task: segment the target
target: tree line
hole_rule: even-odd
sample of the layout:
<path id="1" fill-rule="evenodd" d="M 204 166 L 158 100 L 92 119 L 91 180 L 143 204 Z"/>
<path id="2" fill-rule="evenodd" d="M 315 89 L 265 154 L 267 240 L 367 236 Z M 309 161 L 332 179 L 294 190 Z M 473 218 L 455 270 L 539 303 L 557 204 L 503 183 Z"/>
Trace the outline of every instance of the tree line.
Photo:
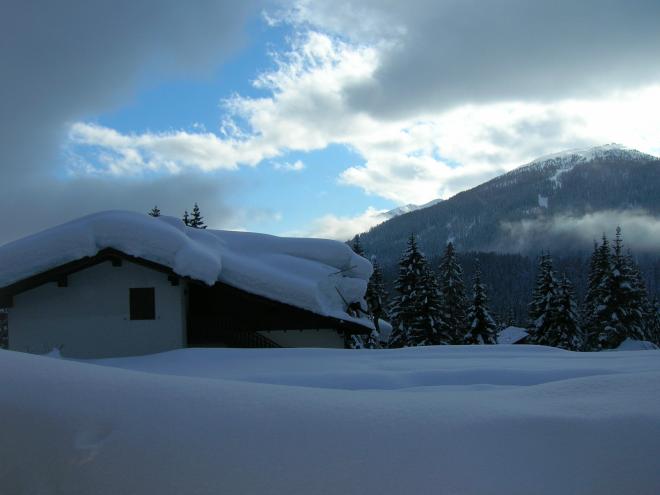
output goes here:
<path id="1" fill-rule="evenodd" d="M 660 304 L 656 299 L 650 300 L 641 272 L 630 251 L 624 251 L 621 229 L 617 228 L 612 246 L 604 234 L 600 244 L 595 243 L 589 266 L 588 287 L 583 301 L 578 305 L 572 283 L 565 274 L 556 275 L 550 254 L 544 253 L 539 257 L 536 280 L 528 307 L 528 342 L 571 350 L 587 351 L 617 348 L 625 339 L 644 340 L 660 344 Z M 380 266 L 373 256 L 374 271 L 365 296 L 369 313 L 374 321 L 389 320 L 393 326 L 386 346 L 393 348 L 409 346 L 452 344 L 492 344 L 497 342 L 498 332 L 510 322 L 496 320 L 489 309 L 487 292 L 477 258 L 469 298 L 463 280 L 463 271 L 451 242 L 447 244 L 435 270 L 417 246 L 416 236 L 411 235 L 398 264 L 398 274 L 394 286 L 395 294 L 389 302 Z M 378 337 L 372 335 L 367 342 L 356 342 L 358 347 L 378 347 Z M 365 256 L 357 235 L 351 243 L 356 253 Z"/>

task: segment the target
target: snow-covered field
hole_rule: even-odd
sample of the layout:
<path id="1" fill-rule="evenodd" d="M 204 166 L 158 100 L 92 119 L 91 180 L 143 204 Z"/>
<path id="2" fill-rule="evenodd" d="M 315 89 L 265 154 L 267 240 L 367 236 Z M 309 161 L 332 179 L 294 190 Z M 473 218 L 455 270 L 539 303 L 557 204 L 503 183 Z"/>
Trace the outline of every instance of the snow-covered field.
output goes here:
<path id="1" fill-rule="evenodd" d="M 660 494 L 660 350 L 578 354 L 547 347 L 505 346 L 432 347 L 395 350 L 241 349 L 187 349 L 146 357 L 80 362 L 0 350 L 0 494 L 340 494 Z"/>

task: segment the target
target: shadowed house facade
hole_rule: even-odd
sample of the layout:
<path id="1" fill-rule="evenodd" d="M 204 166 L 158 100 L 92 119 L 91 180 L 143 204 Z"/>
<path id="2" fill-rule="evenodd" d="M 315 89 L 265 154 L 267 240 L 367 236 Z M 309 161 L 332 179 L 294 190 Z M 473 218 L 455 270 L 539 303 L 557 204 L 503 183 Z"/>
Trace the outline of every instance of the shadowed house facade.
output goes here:
<path id="1" fill-rule="evenodd" d="M 263 297 L 220 283 L 209 286 L 202 282 L 177 275 L 168 267 L 126 254 L 114 249 L 104 249 L 96 255 L 65 264 L 14 283 L 0 289 L 0 306 L 7 308 L 9 325 L 8 349 L 25 352 L 44 353 L 58 347 L 64 356 L 86 358 L 146 354 L 184 347 L 215 346 L 238 347 L 344 347 L 345 340 L 349 335 L 370 333 L 369 327 L 354 322 L 316 314 L 310 311 Z"/>

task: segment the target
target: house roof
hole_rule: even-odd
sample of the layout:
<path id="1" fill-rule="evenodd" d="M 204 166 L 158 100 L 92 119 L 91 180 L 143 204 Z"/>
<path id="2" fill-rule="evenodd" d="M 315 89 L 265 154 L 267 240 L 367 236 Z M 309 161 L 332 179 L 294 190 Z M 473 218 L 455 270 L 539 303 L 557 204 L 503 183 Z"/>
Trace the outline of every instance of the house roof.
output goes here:
<path id="1" fill-rule="evenodd" d="M 514 344 L 519 342 L 527 338 L 529 334 L 526 329 L 518 327 L 513 326 L 509 326 L 501 331 L 498 336 L 497 343 L 500 344 Z"/>
<path id="2" fill-rule="evenodd" d="M 171 217 L 156 217 L 125 211 L 105 211 L 80 218 L 4 245 L 0 247 L 0 290 L 20 292 L 21 283 L 62 266 L 72 264 L 111 250 L 167 268 L 177 275 L 212 285 L 219 282 L 255 295 L 327 316 L 371 327 L 371 322 L 365 318 L 357 318 L 346 314 L 346 303 L 362 300 L 371 271 L 371 263 L 357 255 L 344 243 L 322 239 L 276 237 L 264 234 L 189 228 L 179 219 Z"/>

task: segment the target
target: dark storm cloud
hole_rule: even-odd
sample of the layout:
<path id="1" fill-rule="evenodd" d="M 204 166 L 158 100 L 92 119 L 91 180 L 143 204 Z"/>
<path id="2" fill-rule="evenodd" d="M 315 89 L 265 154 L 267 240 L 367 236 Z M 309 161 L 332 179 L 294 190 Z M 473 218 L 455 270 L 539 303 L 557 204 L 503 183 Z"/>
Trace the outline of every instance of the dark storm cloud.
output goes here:
<path id="1" fill-rule="evenodd" d="M 111 2 L 99 0 L 37 1 L 5 0 L 0 8 L 0 59 L 3 67 L 0 82 L 0 168 L 2 174 L 1 199 L 4 213 L 0 219 L 0 241 L 9 240 L 23 231 L 26 224 L 40 224 L 45 216 L 55 222 L 66 217 L 80 205 L 82 210 L 107 208 L 121 202 L 124 208 L 142 207 L 141 194 L 153 187 L 152 183 L 137 183 L 130 187 L 120 181 L 56 180 L 55 164 L 59 145 L 64 141 L 68 124 L 80 118 L 106 110 L 130 97 L 138 81 L 147 71 L 167 75 L 193 72 L 199 74 L 221 62 L 223 57 L 241 42 L 245 19 L 255 9 L 255 2 L 200 0 L 189 2 L 170 0 L 119 0 Z M 197 181 L 178 178 L 177 184 L 181 189 Z M 21 211 L 21 222 L 11 212 Z"/>
<path id="2" fill-rule="evenodd" d="M 309 22 L 366 40 L 373 40 L 380 31 L 396 41 L 384 53 L 380 67 L 370 81 L 357 84 L 347 92 L 347 97 L 354 107 L 382 115 L 403 115 L 448 108 L 460 104 L 523 99 L 545 101 L 566 97 L 591 97 L 613 90 L 635 87 L 660 81 L 660 66 L 656 61 L 660 52 L 660 3 L 656 0 L 491 0 L 420 0 L 408 2 L 372 0 L 336 4 L 323 15 L 312 15 L 312 8 L 300 15 Z M 366 16 L 372 20 L 361 27 L 354 25 Z"/>

